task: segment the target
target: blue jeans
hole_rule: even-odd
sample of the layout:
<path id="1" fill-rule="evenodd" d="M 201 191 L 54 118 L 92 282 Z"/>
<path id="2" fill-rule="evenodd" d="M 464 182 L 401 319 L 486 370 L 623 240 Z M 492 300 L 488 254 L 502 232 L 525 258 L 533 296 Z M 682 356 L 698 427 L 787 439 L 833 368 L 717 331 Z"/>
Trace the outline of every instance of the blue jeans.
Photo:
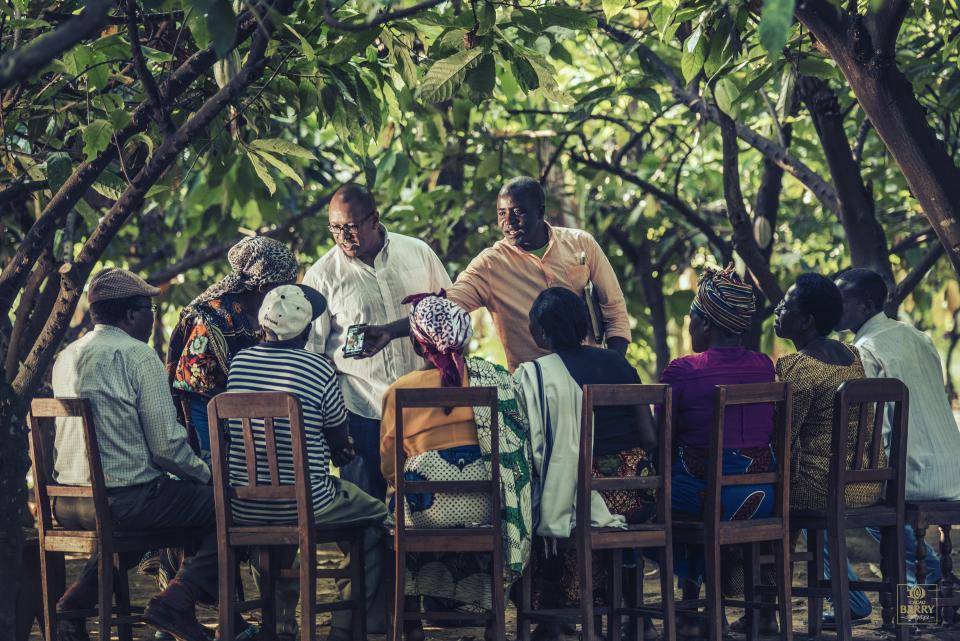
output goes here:
<path id="1" fill-rule="evenodd" d="M 872 611 L 872 605 L 864 592 L 851 590 L 849 597 L 851 617 L 856 619 L 868 617 Z M 829 580 L 831 577 L 831 573 L 828 536 L 825 531 L 824 536 L 823 558 L 824 564 L 824 578 Z M 847 570 L 848 580 L 853 581 L 860 581 L 859 576 L 854 569 L 851 563 L 847 561 Z M 806 530 L 803 530 L 803 535 L 806 540 Z M 832 599 L 828 599 L 832 604 Z"/>
<path id="2" fill-rule="evenodd" d="M 209 464 L 211 460 L 211 450 L 207 407 L 209 399 L 199 395 L 191 393 L 189 396 L 190 402 L 190 421 L 195 432 L 200 449 L 200 457 Z"/>
<path id="3" fill-rule="evenodd" d="M 387 484 L 381 473 L 380 440 L 380 419 L 366 418 L 348 411 L 349 435 L 354 439 L 354 448 L 358 457 L 340 469 L 340 477 L 354 484 L 370 495 L 382 501 L 385 500 Z"/>

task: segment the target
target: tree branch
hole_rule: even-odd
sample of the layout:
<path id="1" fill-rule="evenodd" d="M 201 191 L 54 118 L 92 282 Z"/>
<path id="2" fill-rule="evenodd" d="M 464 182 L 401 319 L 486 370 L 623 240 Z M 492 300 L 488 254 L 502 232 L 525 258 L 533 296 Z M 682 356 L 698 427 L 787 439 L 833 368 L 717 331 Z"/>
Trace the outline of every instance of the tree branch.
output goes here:
<path id="1" fill-rule="evenodd" d="M 102 218 L 79 252 L 75 262 L 66 264 L 59 270 L 62 275 L 60 293 L 55 307 L 14 381 L 13 386 L 18 394 L 30 393 L 40 381 L 67 329 L 69 319 L 75 308 L 91 271 L 108 245 L 131 216 L 141 208 L 148 191 L 176 161 L 182 151 L 232 102 L 262 74 L 266 62 L 265 53 L 274 24 L 268 15 L 261 20 L 265 27 L 254 34 L 247 60 L 236 76 L 201 106 L 172 136 L 167 138 L 147 163 L 137 174 L 112 207 Z M 283 14 L 289 8 L 290 0 L 283 0 Z"/>
<path id="2" fill-rule="evenodd" d="M 735 132 L 738 137 L 776 163 L 813 193 L 826 209 L 837 215 L 839 207 L 836 192 L 832 185 L 776 142 L 761 135 L 743 123 L 735 122 Z M 670 84 L 674 98 L 702 117 L 714 123 L 720 123 L 720 112 L 716 105 L 706 102 L 703 97 L 690 92 L 683 81 L 674 69 L 644 44 L 629 34 L 601 20 L 601 27 L 615 39 L 623 44 L 628 44 L 637 51 L 642 60 L 659 73 Z"/>
<path id="3" fill-rule="evenodd" d="M 709 243 L 714 247 L 721 256 L 723 262 L 728 261 L 732 255 L 732 248 L 730 244 L 718 235 L 711 225 L 705 220 L 689 205 L 669 192 L 663 190 L 638 176 L 606 162 L 591 159 L 571 152 L 571 159 L 580 164 L 610 173 L 641 188 L 644 192 L 649 193 L 668 205 L 678 213 L 692 226 L 704 235 Z"/>
<path id="4" fill-rule="evenodd" d="M 945 253 L 945 249 L 942 243 L 935 241 L 923 257 L 898 284 L 888 300 L 886 311 L 895 313 L 902 303 L 923 280 L 929 271 Z"/>
<path id="5" fill-rule="evenodd" d="M 146 102 L 139 105 L 132 115 L 130 124 L 114 136 L 115 145 L 110 145 L 93 160 L 82 162 L 51 199 L 25 236 L 15 254 L 0 274 L 0 308 L 7 308 L 11 306 L 18 290 L 23 284 L 48 239 L 63 222 L 65 217 L 101 174 L 117 157 L 118 151 L 130 138 L 146 129 L 151 121 L 151 106 Z M 182 63 L 170 77 L 161 89 L 163 100 L 170 103 L 180 96 L 194 81 L 208 70 L 217 60 L 216 51 L 212 45 L 193 54 Z M 248 10 L 240 15 L 234 48 L 250 36 L 258 23 Z"/>
<path id="6" fill-rule="evenodd" d="M 140 42 L 136 0 L 127 0 L 127 27 L 131 48 L 134 68 L 144 88 L 149 103 L 152 107 L 154 119 L 167 135 L 173 134 L 176 129 L 169 113 L 164 107 L 155 79 L 147 66 Z"/>
<path id="7" fill-rule="evenodd" d="M 725 114 L 719 111 L 723 154 L 723 187 L 727 208 L 727 215 L 733 227 L 733 240 L 735 249 L 744 261 L 752 274 L 757 286 L 771 303 L 778 303 L 783 297 L 783 291 L 754 239 L 752 223 L 745 207 L 740 183 L 739 168 L 739 153 L 734 122 Z"/>
<path id="8" fill-rule="evenodd" d="M 54 30 L 33 40 L 28 44 L 0 56 L 0 92 L 20 83 L 44 67 L 50 62 L 81 41 L 95 34 L 105 23 L 107 14 L 113 3 L 109 0 L 87 0 L 86 6 L 82 13 Z"/>
<path id="9" fill-rule="evenodd" d="M 320 7 L 324 22 L 335 29 L 352 32 L 361 32 L 376 28 L 388 22 L 408 17 L 442 4 L 445 0 L 427 0 L 407 8 L 381 14 L 371 21 L 359 23 L 341 21 L 333 17 L 327 0 L 320 0 Z"/>
<path id="10" fill-rule="evenodd" d="M 868 12 L 866 19 L 867 23 L 871 25 L 872 46 L 880 57 L 892 56 L 901 27 L 911 4 L 910 0 L 887 0 L 874 12 Z"/>

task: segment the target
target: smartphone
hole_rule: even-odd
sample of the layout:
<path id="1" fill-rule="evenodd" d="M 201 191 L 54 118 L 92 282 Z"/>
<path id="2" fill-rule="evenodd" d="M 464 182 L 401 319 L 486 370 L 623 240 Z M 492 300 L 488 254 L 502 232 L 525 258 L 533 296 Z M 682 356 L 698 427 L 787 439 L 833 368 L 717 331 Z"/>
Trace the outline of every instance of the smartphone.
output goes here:
<path id="1" fill-rule="evenodd" d="M 355 358 L 361 355 L 363 351 L 365 333 L 364 335 L 365 324 L 358 324 L 347 327 L 346 341 L 343 350 L 344 357 L 349 358 Z"/>

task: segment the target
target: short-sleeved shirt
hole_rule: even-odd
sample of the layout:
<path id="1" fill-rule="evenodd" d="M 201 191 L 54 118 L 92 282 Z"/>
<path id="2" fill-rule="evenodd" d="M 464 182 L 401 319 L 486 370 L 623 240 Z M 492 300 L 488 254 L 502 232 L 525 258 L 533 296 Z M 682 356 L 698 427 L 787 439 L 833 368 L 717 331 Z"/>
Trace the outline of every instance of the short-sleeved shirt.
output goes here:
<path id="1" fill-rule="evenodd" d="M 767 355 L 740 347 L 710 348 L 702 353 L 677 358 L 670 363 L 661 375 L 661 382 L 672 386 L 674 417 L 673 432 L 677 443 L 705 450 L 709 448 L 714 424 L 714 397 L 716 385 L 725 385 L 774 382 L 776 374 L 773 363 Z M 774 407 L 769 403 L 726 407 L 724 419 L 724 447 L 728 449 L 763 447 L 771 443 L 774 425 Z"/>
<path id="2" fill-rule="evenodd" d="M 384 231 L 384 245 L 371 267 L 359 259 L 347 257 L 339 247 L 333 247 L 310 268 L 303 279 L 303 284 L 317 289 L 327 299 L 328 309 L 314 324 L 308 349 L 332 358 L 340 374 L 346 405 L 350 411 L 363 417 L 379 419 L 383 395 L 390 384 L 405 374 L 423 367 L 426 362 L 415 353 L 409 340 L 395 340 L 371 358 L 344 358 L 343 351 L 348 327 L 355 324 L 383 325 L 409 316 L 410 306 L 401 303 L 408 295 L 450 288 L 451 281 L 439 259 L 429 246 L 419 239 Z"/>
<path id="3" fill-rule="evenodd" d="M 607 338 L 618 337 L 630 340 L 631 332 L 624 297 L 615 272 L 596 240 L 583 230 L 548 226 L 549 241 L 542 257 L 501 240 L 480 253 L 457 278 L 456 282 L 448 292 L 448 298 L 469 312 L 484 306 L 489 311 L 506 355 L 509 369 L 513 371 L 523 362 L 531 361 L 550 353 L 537 346 L 529 330 L 529 313 L 533 303 L 543 290 L 556 286 L 565 287 L 582 296 L 587 284 L 592 282 L 599 300 Z"/>
<path id="4" fill-rule="evenodd" d="M 641 380 L 637 372 L 622 355 L 612 350 L 585 346 L 576 349 L 568 350 L 559 350 L 557 354 L 563 362 L 571 376 L 581 388 L 585 385 L 596 384 L 640 384 Z M 640 434 L 637 428 L 633 407 L 604 407 L 596 410 L 594 422 L 594 456 L 602 456 L 620 453 L 640 446 Z"/>
<path id="5" fill-rule="evenodd" d="M 228 392 L 284 391 L 293 394 L 301 402 L 314 511 L 319 511 L 328 506 L 334 497 L 334 488 L 328 476 L 330 451 L 323 430 L 344 424 L 348 418 L 334 368 L 325 357 L 299 348 L 275 346 L 265 343 L 241 351 L 232 359 L 227 385 Z M 250 523 L 292 522 L 297 520 L 296 501 L 278 500 L 235 500 L 232 504 L 234 516 L 238 521 Z M 230 483 L 243 486 L 248 484 L 242 421 L 233 419 L 229 424 L 228 462 Z M 281 484 L 294 484 L 294 473 L 290 426 L 287 419 L 278 419 L 274 423 Z M 251 424 L 257 453 L 257 483 L 270 484 L 270 479 L 265 447 L 263 420 L 252 420 Z"/>

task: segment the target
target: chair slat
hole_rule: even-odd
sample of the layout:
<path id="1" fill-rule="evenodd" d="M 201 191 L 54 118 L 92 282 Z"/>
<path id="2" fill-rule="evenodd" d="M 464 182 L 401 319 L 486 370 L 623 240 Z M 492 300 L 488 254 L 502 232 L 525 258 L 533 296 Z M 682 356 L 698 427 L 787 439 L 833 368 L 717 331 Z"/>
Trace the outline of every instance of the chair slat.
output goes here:
<path id="1" fill-rule="evenodd" d="M 257 470 L 257 462 L 255 441 L 252 428 L 250 417 L 243 417 L 241 421 L 242 426 L 248 482 L 250 486 L 254 487 L 258 485 Z"/>
<path id="2" fill-rule="evenodd" d="M 883 448 L 883 427 L 886 404 L 882 402 L 877 402 L 874 411 L 873 428 L 870 459 L 870 466 L 874 468 L 878 466 Z"/>
<path id="3" fill-rule="evenodd" d="M 751 473 L 736 475 L 724 475 L 722 478 L 722 486 L 737 486 L 759 484 L 774 484 L 778 482 L 781 475 L 777 472 L 765 472 L 763 473 Z"/>
<path id="4" fill-rule="evenodd" d="M 68 497 L 93 498 L 93 488 L 90 486 L 70 486 L 52 485 L 48 484 L 46 488 L 47 495 L 53 497 Z"/>
<path id="5" fill-rule="evenodd" d="M 663 487 L 663 480 L 661 476 L 652 476 L 650 477 L 634 477 L 612 478 L 594 478 L 591 482 L 592 489 L 599 491 L 634 490 L 649 489 L 658 489 Z"/>
<path id="6" fill-rule="evenodd" d="M 264 417 L 264 428 L 266 452 L 269 473 L 272 484 L 276 485 L 280 484 L 279 470 L 274 421 L 273 417 Z"/>
<path id="7" fill-rule="evenodd" d="M 853 469 L 858 470 L 862 469 L 866 445 L 866 440 L 868 424 L 868 417 L 870 404 L 866 402 L 859 404 L 859 416 L 856 428 L 857 432 L 857 442 L 853 464 Z"/>
<path id="8" fill-rule="evenodd" d="M 405 486 L 406 494 L 423 493 L 488 493 L 492 491 L 492 481 L 406 481 Z"/>

